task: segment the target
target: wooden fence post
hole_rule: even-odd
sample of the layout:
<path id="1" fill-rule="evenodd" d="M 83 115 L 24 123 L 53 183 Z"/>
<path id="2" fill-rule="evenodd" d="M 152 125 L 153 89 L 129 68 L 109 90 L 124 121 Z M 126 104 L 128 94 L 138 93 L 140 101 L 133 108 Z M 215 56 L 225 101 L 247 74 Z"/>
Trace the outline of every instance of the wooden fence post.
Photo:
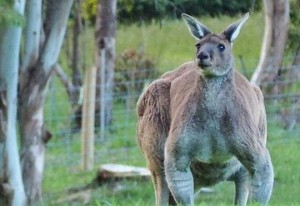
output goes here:
<path id="1" fill-rule="evenodd" d="M 87 71 L 86 71 L 84 87 L 83 109 L 82 114 L 82 163 L 83 169 L 84 171 L 88 171 L 93 169 L 94 161 L 94 125 L 95 119 L 94 115 L 95 111 L 95 105 L 96 83 L 96 71 L 97 71 L 96 67 L 93 67 L 93 68 Z"/>

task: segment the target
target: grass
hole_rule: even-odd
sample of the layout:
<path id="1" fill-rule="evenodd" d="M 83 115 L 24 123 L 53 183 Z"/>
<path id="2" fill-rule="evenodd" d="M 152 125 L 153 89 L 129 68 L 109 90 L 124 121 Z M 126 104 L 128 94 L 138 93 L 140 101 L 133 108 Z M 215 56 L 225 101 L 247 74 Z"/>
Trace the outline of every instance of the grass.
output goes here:
<path id="1" fill-rule="evenodd" d="M 190 34 L 186 26 L 181 19 L 179 20 L 162 20 L 161 24 L 155 22 L 145 25 L 133 25 L 129 26 L 125 25 L 118 25 L 117 40 L 123 39 L 126 41 L 117 41 L 117 52 L 119 53 L 129 48 L 144 48 L 146 55 L 154 60 L 158 69 L 162 72 L 174 69 L 183 63 L 194 59 L 195 53 L 195 40 Z M 241 56 L 246 63 L 246 68 L 254 68 L 257 64 L 261 48 L 261 42 L 263 35 L 263 23 L 264 23 L 262 14 L 259 13 L 251 15 L 234 44 L 234 54 L 236 58 L 237 68 L 242 68 L 238 57 Z M 199 20 L 209 27 L 214 32 L 220 32 L 226 28 L 229 25 L 241 17 L 231 18 L 223 16 L 219 18 L 204 17 Z"/>
<path id="2" fill-rule="evenodd" d="M 300 176 L 298 172 L 300 168 L 298 164 L 300 160 L 299 153 L 300 139 L 293 137 L 287 137 L 290 138 L 283 141 L 282 136 L 276 136 L 270 138 L 269 146 L 275 170 L 275 182 L 274 189 L 270 205 L 296 205 L 300 202 L 299 191 L 299 184 Z M 124 180 L 114 185 L 108 184 L 98 188 L 92 191 L 92 198 L 89 205 L 108 205 L 154 205 L 154 195 L 152 185 L 150 181 L 126 181 Z M 232 205 L 234 190 L 232 183 L 225 182 L 213 187 L 216 193 L 210 194 L 200 194 L 196 199 L 196 205 Z M 64 180 L 64 184 L 68 184 L 69 181 L 73 181 L 77 184 L 84 183 L 91 181 L 94 171 L 90 173 L 82 173 L 78 172 L 75 176 L 71 174 L 74 178 L 70 179 L 63 176 Z M 285 132 L 281 130 L 277 130 L 278 134 L 285 135 Z M 63 196 L 67 194 L 64 192 Z"/>
<path id="3" fill-rule="evenodd" d="M 158 71 L 163 72 L 174 69 L 185 62 L 193 60 L 195 55 L 195 40 L 190 34 L 182 19 L 177 20 L 175 19 L 164 19 L 159 22 L 154 21 L 149 23 L 140 23 L 129 25 L 117 25 L 116 44 L 116 48 L 117 56 L 128 49 L 142 49 L 145 53 L 147 57 L 153 60 Z M 236 68 L 243 71 L 240 56 L 245 63 L 244 68 L 249 69 L 248 73 L 252 73 L 253 68 L 257 65 L 259 58 L 261 48 L 261 44 L 263 36 L 264 20 L 262 13 L 253 13 L 247 22 L 243 27 L 239 36 L 234 43 L 233 51 L 236 58 Z M 94 32 L 93 28 L 89 28 L 83 33 L 82 42 L 83 40 L 82 56 L 87 68 L 90 68 L 94 62 L 94 53 L 95 49 L 94 38 Z M 233 17 L 221 16 L 216 18 L 206 17 L 198 18 L 201 22 L 208 26 L 212 31 L 217 33 L 223 31 L 226 27 L 240 18 L 241 16 Z M 67 55 L 61 54 L 61 64 L 67 66 L 65 59 Z M 71 39 L 64 43 L 65 46 L 64 51 L 69 46 Z"/>
<path id="4" fill-rule="evenodd" d="M 300 129 L 299 124 L 295 131 L 288 132 L 273 121 L 269 125 L 269 136 L 268 147 L 270 151 L 275 171 L 275 181 L 273 193 L 270 205 L 297 205 L 300 201 L 299 193 L 300 169 L 299 163 L 300 159 L 299 150 L 300 144 L 300 140 L 297 134 L 300 134 Z M 154 205 L 155 202 L 153 189 L 151 181 L 139 180 L 124 181 L 108 183 L 89 192 L 91 199 L 89 205 L 111 205 L 115 206 L 130 205 Z M 80 167 L 80 163 L 72 167 L 60 167 L 46 170 L 44 185 L 44 192 L 52 194 L 51 199 L 55 201 L 49 201 L 49 205 L 57 205 L 56 200 L 68 196 L 67 188 L 81 187 L 91 182 L 95 176 L 97 168 L 89 172 L 83 172 Z M 115 138 L 111 141 L 107 141 L 97 146 L 96 151 L 106 151 L 95 157 L 103 158 L 97 163 L 120 163 L 139 166 L 145 166 L 145 160 L 137 146 L 134 138 L 127 138 L 124 140 L 122 134 L 122 128 L 114 134 Z M 196 205 L 232 205 L 234 190 L 233 182 L 225 182 L 213 187 L 215 193 L 209 194 L 201 194 L 196 197 Z M 59 148 L 53 149 L 48 149 L 48 156 L 52 155 L 56 157 L 64 158 Z M 80 146 L 80 141 L 74 143 L 77 153 Z M 126 151 L 123 146 L 124 141 L 130 145 Z M 71 205 L 81 205 L 82 201 L 80 199 Z M 70 202 L 65 202 L 60 205 L 70 205 Z M 132 134 L 133 130 L 128 132 Z M 114 144 L 120 144 L 118 147 Z"/>
<path id="5" fill-rule="evenodd" d="M 68 191 L 69 188 L 83 187 L 91 182 L 96 174 L 98 165 L 106 163 L 119 163 L 140 166 L 146 166 L 145 159 L 137 146 L 135 138 L 136 116 L 134 110 L 127 111 L 126 105 L 122 102 L 117 102 L 114 106 L 114 119 L 112 131 L 107 133 L 106 141 L 101 142 L 97 133 L 95 144 L 95 168 L 89 172 L 83 172 L 81 168 L 81 141 L 80 133 L 73 134 L 69 133 L 70 120 L 69 116 L 71 111 L 66 92 L 60 82 L 55 77 L 53 81 L 54 87 L 50 87 L 50 93 L 46 101 L 45 112 L 46 125 L 52 133 L 53 137 L 48 145 L 46 157 L 47 159 L 43 184 L 44 200 L 43 205 L 83 205 L 84 200 L 79 198 L 75 201 L 63 201 L 57 203 L 58 199 L 65 198 L 70 195 Z M 190 35 L 182 20 L 164 20 L 160 23 L 154 22 L 148 24 L 118 25 L 117 38 L 117 55 L 129 48 L 137 49 L 143 48 L 147 57 L 153 59 L 157 68 L 161 72 L 173 69 L 184 62 L 193 60 L 195 41 Z M 299 129 L 288 132 L 275 122 L 271 121 L 269 125 L 269 140 L 268 144 L 275 170 L 275 182 L 273 195 L 269 205 L 300 205 L 299 187 L 300 177 L 300 149 Z M 139 180 L 131 181 L 125 180 L 118 182 L 105 184 L 90 191 L 90 202 L 86 205 L 105 206 L 141 205 L 146 206 L 155 204 L 154 192 L 151 181 Z M 245 62 L 245 67 L 250 69 L 246 72 L 251 73 L 258 61 L 263 33 L 263 15 L 258 13 L 252 15 L 242 30 L 240 35 L 234 44 L 234 52 L 238 69 L 242 66 L 238 57 L 242 56 Z M 232 183 L 226 182 L 213 187 L 216 193 L 208 194 L 201 194 L 196 197 L 196 205 L 202 206 L 211 205 L 232 205 L 234 188 Z M 232 18 L 222 16 L 218 18 L 201 17 L 201 21 L 214 31 L 220 31 L 240 17 Z M 94 50 L 93 38 L 95 33 L 89 28 L 84 35 L 86 42 L 83 54 L 88 68 L 93 64 Z M 66 67 L 66 55 L 62 54 L 60 62 Z"/>
<path id="6" fill-rule="evenodd" d="M 300 201 L 299 195 L 297 195 L 300 191 L 299 183 L 300 183 L 300 167 L 299 163 L 300 157 L 300 153 L 299 149 L 300 145 L 299 133 L 300 134 L 299 125 L 297 125 L 295 130 L 291 132 L 288 132 L 282 129 L 277 129 L 280 127 L 275 124 L 269 126 L 269 146 L 271 153 L 271 155 L 275 170 L 275 181 L 274 190 L 271 202 L 271 205 L 299 205 Z"/>

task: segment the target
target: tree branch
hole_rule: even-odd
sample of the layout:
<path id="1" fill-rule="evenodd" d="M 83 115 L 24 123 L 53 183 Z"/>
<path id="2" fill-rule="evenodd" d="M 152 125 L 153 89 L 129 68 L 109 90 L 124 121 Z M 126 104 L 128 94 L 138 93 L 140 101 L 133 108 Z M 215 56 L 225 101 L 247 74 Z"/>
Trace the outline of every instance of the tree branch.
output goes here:
<path id="1" fill-rule="evenodd" d="M 58 77 L 61 81 L 66 89 L 67 92 L 70 100 L 73 103 L 77 100 L 73 98 L 77 97 L 76 96 L 76 89 L 75 87 L 69 79 L 68 77 L 59 64 L 55 64 L 53 67 L 53 69 Z"/>
<path id="2" fill-rule="evenodd" d="M 42 21 L 41 23 L 42 16 L 41 18 L 42 12 L 42 0 L 28 0 L 26 6 L 26 19 L 25 40 L 24 58 L 23 63 L 20 69 L 22 73 L 23 72 L 27 69 L 28 69 L 35 64 L 38 59 L 39 55 L 40 42 L 41 27 Z"/>
<path id="3" fill-rule="evenodd" d="M 47 6 L 53 6 L 55 5 L 55 9 L 52 9 L 48 10 L 47 16 L 51 15 L 49 16 L 54 19 L 51 22 L 51 29 L 49 26 L 49 33 L 46 28 L 45 30 L 46 36 L 45 44 L 43 48 L 40 60 L 41 62 L 42 68 L 46 75 L 49 74 L 53 66 L 57 61 L 58 57 L 63 41 L 64 35 L 66 30 L 67 22 L 70 12 L 71 7 L 73 2 L 73 0 L 51 0 L 52 4 L 50 5 L 49 5 L 49 1 Z"/>

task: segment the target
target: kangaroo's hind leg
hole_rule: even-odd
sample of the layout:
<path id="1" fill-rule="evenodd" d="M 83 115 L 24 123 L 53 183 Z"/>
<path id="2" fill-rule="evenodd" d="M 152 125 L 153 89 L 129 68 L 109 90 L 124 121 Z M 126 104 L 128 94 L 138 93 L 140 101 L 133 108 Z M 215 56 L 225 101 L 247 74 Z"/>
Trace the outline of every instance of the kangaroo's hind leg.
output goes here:
<path id="1" fill-rule="evenodd" d="M 160 168 L 153 165 L 151 166 L 149 166 L 151 173 L 155 191 L 156 202 L 156 206 L 174 205 L 176 204 L 174 199 L 172 195 L 171 194 L 166 181 L 163 169 Z"/>
<path id="2" fill-rule="evenodd" d="M 157 80 L 150 85 L 141 96 L 138 102 L 137 107 L 138 118 L 137 137 L 138 143 L 146 158 L 148 163 L 148 167 L 151 172 L 152 177 L 155 190 L 156 202 L 156 206 L 168 205 L 169 201 L 170 192 L 168 186 L 166 182 L 164 171 L 164 152 L 165 144 L 168 134 L 170 121 L 169 112 L 169 94 L 170 82 L 163 80 Z"/>

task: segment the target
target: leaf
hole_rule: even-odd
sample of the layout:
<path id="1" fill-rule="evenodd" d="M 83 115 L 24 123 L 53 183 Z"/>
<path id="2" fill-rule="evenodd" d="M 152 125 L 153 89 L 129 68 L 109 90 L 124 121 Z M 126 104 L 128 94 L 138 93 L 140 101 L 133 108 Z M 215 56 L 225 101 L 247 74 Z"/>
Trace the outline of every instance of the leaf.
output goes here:
<path id="1" fill-rule="evenodd" d="M 6 0 L 6 1 L 0 3 L 0 28 L 12 26 L 23 26 L 25 21 L 23 15 L 13 10 L 13 7 L 11 3 Z"/>

